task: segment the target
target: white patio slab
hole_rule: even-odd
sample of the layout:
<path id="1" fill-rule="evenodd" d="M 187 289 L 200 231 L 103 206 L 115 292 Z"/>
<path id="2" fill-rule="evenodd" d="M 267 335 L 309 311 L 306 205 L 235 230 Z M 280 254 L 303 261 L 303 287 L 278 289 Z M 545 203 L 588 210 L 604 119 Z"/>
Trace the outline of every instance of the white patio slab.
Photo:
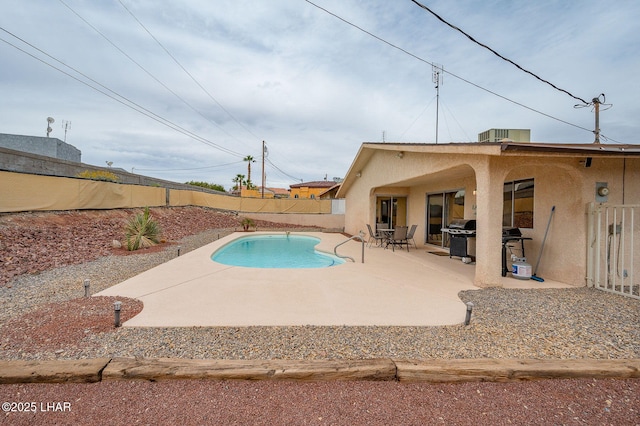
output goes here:
<path id="1" fill-rule="evenodd" d="M 362 244 L 353 240 L 338 248 L 338 254 L 352 256 L 356 261 L 333 267 L 309 269 L 265 269 L 230 266 L 217 263 L 211 260 L 212 253 L 225 244 L 247 233 L 236 233 L 169 261 L 99 293 L 98 295 L 136 298 L 144 303 L 144 310 L 123 326 L 160 327 L 216 326 L 294 326 L 299 325 L 338 326 L 429 326 L 461 324 L 466 316 L 466 306 L 457 295 L 461 290 L 479 289 L 473 285 L 473 266 L 445 257 L 433 256 L 424 247 L 410 252 L 378 248 L 365 248 L 365 262 L 361 263 Z M 321 241 L 316 248 L 321 251 L 332 252 L 334 247 L 347 239 L 344 235 L 332 233 L 295 233 L 319 237 Z M 543 283 L 505 278 L 507 285 L 541 287 Z M 546 283 L 546 286 L 558 286 L 560 283 Z"/>

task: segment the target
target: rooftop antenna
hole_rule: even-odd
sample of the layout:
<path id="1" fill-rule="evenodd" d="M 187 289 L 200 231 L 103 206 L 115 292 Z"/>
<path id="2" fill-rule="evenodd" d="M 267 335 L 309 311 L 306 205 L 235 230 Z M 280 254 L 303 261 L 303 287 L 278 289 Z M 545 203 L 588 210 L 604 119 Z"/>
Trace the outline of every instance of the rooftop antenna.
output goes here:
<path id="1" fill-rule="evenodd" d="M 71 122 L 69 121 L 63 120 L 62 125 L 63 130 L 64 128 L 64 141 L 66 144 L 66 140 L 67 132 L 71 127 Z"/>
<path id="2" fill-rule="evenodd" d="M 432 82 L 435 83 L 436 93 L 436 120 L 435 139 L 435 143 L 438 144 L 438 138 L 439 108 L 439 89 L 441 84 L 443 84 L 443 66 L 436 64 L 432 64 Z"/>
<path id="3" fill-rule="evenodd" d="M 51 127 L 51 123 L 52 125 L 55 121 L 55 119 L 51 117 L 48 117 L 47 120 L 48 125 L 47 126 L 47 136 L 48 138 L 50 134 L 53 130 Z"/>
<path id="4" fill-rule="evenodd" d="M 384 129 L 382 132 L 382 141 L 383 143 L 386 142 L 386 132 Z"/>

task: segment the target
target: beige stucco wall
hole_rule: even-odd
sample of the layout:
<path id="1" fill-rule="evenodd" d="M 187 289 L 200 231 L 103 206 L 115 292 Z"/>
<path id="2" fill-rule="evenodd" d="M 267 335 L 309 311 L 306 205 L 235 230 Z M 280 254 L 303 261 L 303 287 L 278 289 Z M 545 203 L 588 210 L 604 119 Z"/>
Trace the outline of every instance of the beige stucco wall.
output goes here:
<path id="1" fill-rule="evenodd" d="M 179 190 L 170 190 L 170 205 L 174 206 L 189 205 L 195 205 L 244 212 L 283 213 L 294 213 L 327 214 L 331 214 L 331 200 L 309 199 L 279 199 L 234 197 L 225 195 L 206 193 L 202 192 Z"/>
<path id="2" fill-rule="evenodd" d="M 465 189 L 465 218 L 478 220 L 477 250 L 480 254 L 476 264 L 476 284 L 483 286 L 499 285 L 501 266 L 502 193 L 504 181 L 531 178 L 535 179 L 534 214 L 534 228 L 521 230 L 524 235 L 534 240 L 525 242 L 527 260 L 535 267 L 552 206 L 556 206 L 537 274 L 542 277 L 580 286 L 585 284 L 587 233 L 587 204 L 595 201 L 595 182 L 607 182 L 610 190 L 609 203 L 623 203 L 623 169 L 624 173 L 624 203 L 629 204 L 640 204 L 640 159 L 630 158 L 625 161 L 620 158 L 593 158 L 591 167 L 586 168 L 580 159 L 549 155 L 484 155 L 416 153 L 406 152 L 400 158 L 394 150 L 381 150 L 373 153 L 345 194 L 347 208 L 345 220 L 345 231 L 354 234 L 375 222 L 375 199 L 377 194 L 408 196 L 408 224 L 418 224 L 415 241 L 424 246 L 426 193 Z"/>
<path id="3" fill-rule="evenodd" d="M 83 179 L 46 176 L 7 172 L 0 172 L 0 212 L 12 212 L 38 210 L 108 209 L 153 206 L 164 206 L 166 201 L 166 192 L 164 188 L 121 184 Z"/>
<path id="4" fill-rule="evenodd" d="M 343 230 L 345 215 L 343 214 L 312 214 L 306 213 L 302 214 L 298 213 L 258 213 L 244 212 L 241 216 L 257 220 L 261 220 L 278 223 L 284 223 L 298 226 L 309 227 L 320 227 L 335 230 Z"/>
<path id="5" fill-rule="evenodd" d="M 282 214 L 330 215 L 332 211 L 332 200 L 308 199 L 263 199 L 236 197 L 197 191 L 177 190 L 139 185 L 131 185 L 85 179 L 35 175 L 0 171 L 0 212 L 10 212 L 44 210 L 109 209 L 167 205 L 167 192 L 169 206 L 184 206 L 191 205 L 243 212 L 256 212 Z"/>

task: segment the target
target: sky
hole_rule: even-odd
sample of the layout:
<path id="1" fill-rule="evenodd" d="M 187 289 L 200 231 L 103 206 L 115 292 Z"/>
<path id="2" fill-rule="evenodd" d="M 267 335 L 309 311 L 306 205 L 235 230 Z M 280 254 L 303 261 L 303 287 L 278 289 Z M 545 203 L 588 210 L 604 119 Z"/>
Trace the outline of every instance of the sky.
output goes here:
<path id="1" fill-rule="evenodd" d="M 229 189 L 238 173 L 247 176 L 246 156 L 253 156 L 251 181 L 261 186 L 263 141 L 266 147 L 264 172 L 267 186 L 285 188 L 296 183 L 344 177 L 363 142 L 453 143 L 477 141 L 478 133 L 491 128 L 531 129 L 531 141 L 554 143 L 593 143 L 595 122 L 594 106 L 582 104 L 599 98 L 602 143 L 636 143 L 640 130 L 640 67 L 640 2 L 633 0 L 602 1 L 539 0 L 424 0 L 420 2 L 446 21 L 536 76 L 522 71 L 449 26 L 411 0 L 173 0 L 0 0 L 0 133 L 46 136 L 47 117 L 55 118 L 50 135 L 81 149 L 83 163 L 121 168 L 134 173 L 178 182 L 197 181 L 219 184 Z M 440 70 L 439 90 L 435 88 L 434 70 Z"/>

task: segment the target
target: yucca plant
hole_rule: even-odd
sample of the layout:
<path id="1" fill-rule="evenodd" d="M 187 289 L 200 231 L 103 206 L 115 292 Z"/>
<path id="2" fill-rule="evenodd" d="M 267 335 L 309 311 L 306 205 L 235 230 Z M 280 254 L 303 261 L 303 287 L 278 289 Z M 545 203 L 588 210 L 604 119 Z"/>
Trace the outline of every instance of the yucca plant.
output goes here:
<path id="1" fill-rule="evenodd" d="M 138 214 L 127 223 L 125 230 L 127 249 L 130 251 L 134 251 L 140 248 L 145 248 L 153 246 L 159 243 L 159 238 L 161 231 L 160 227 L 156 221 L 152 218 L 148 207 L 145 207 L 144 213 Z"/>

